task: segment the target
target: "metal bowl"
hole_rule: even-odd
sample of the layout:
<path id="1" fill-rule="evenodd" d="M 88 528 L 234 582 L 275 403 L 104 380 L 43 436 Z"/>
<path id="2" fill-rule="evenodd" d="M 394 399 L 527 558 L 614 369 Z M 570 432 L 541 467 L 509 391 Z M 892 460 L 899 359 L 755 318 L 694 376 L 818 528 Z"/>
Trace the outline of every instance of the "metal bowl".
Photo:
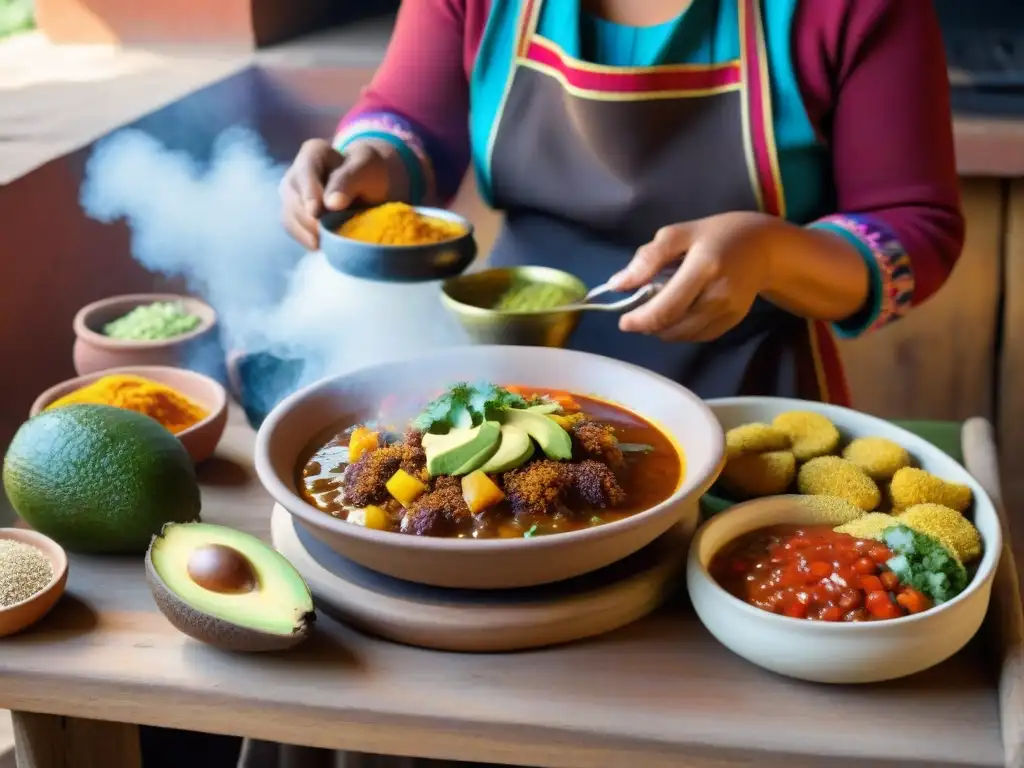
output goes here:
<path id="1" fill-rule="evenodd" d="M 420 245 L 382 245 L 358 241 L 336 234 L 343 223 L 368 208 L 356 208 L 329 212 L 319 219 L 320 248 L 329 263 L 334 269 L 358 278 L 388 282 L 421 282 L 446 279 L 462 273 L 473 261 L 477 253 L 473 224 L 460 215 L 444 209 L 416 206 L 415 210 L 423 215 L 460 224 L 465 230 L 463 235 L 444 242 Z"/>
<path id="2" fill-rule="evenodd" d="M 521 312 L 491 309 L 509 288 L 518 283 L 551 284 L 566 290 L 573 302 L 581 301 L 587 294 L 587 287 L 580 279 L 569 273 L 547 267 L 533 266 L 490 269 L 449 279 L 442 286 L 442 303 L 455 316 L 472 340 L 481 344 L 563 347 L 580 321 L 580 310 L 525 311 Z"/>

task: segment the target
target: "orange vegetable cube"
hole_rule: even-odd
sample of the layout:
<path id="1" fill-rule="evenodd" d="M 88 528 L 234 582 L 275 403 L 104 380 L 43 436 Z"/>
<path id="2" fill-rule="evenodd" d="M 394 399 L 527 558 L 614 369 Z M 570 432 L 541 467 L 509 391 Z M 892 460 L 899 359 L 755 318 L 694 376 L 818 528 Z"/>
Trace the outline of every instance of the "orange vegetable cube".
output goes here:
<path id="1" fill-rule="evenodd" d="M 909 613 L 913 614 L 921 612 L 931 607 L 930 601 L 926 595 L 912 588 L 907 587 L 896 597 L 897 603 Z"/>
<path id="2" fill-rule="evenodd" d="M 505 498 L 504 493 L 487 474 L 480 470 L 476 470 L 461 479 L 463 497 L 470 511 L 475 514 L 499 503 Z"/>
<path id="3" fill-rule="evenodd" d="M 374 505 L 369 505 L 362 509 L 351 510 L 347 518 L 348 522 L 368 528 L 376 530 L 386 530 L 389 526 L 389 517 L 386 511 L 381 507 Z"/>
<path id="4" fill-rule="evenodd" d="M 376 431 L 360 426 L 353 430 L 349 443 L 349 462 L 354 463 L 367 453 L 376 450 L 379 446 L 379 435 Z"/>
<path id="5" fill-rule="evenodd" d="M 419 480 L 403 470 L 399 468 L 386 483 L 386 488 L 390 495 L 394 498 L 404 507 L 410 507 L 427 489 L 426 485 Z"/>

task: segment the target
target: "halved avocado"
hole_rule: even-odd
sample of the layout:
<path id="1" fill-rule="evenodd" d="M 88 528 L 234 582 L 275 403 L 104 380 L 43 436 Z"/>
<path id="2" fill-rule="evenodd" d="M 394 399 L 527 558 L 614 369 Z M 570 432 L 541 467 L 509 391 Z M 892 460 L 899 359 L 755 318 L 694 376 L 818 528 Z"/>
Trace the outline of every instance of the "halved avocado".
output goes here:
<path id="1" fill-rule="evenodd" d="M 519 467 L 532 457 L 534 450 L 534 444 L 529 435 L 523 430 L 511 424 L 503 424 L 501 428 L 501 441 L 497 451 L 481 466 L 480 470 L 486 473 L 502 473 Z"/>
<path id="2" fill-rule="evenodd" d="M 568 460 L 572 458 L 572 443 L 570 435 L 552 419 L 545 415 L 527 410 L 509 409 L 503 413 L 503 423 L 519 427 L 534 439 L 548 458 L 555 460 Z"/>
<path id="3" fill-rule="evenodd" d="M 312 596 L 302 577 L 282 555 L 256 537 L 225 527 L 200 523 L 171 524 L 164 525 L 160 534 L 153 538 L 146 556 L 147 581 L 159 609 L 178 630 L 195 639 L 226 650 L 243 651 L 273 651 L 292 647 L 307 637 L 315 620 Z"/>

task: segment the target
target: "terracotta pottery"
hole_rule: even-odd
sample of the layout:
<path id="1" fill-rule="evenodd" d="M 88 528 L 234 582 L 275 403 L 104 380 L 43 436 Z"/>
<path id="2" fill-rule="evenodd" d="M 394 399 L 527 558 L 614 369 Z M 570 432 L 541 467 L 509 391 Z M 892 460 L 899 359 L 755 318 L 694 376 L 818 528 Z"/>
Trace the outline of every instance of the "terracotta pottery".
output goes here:
<path id="1" fill-rule="evenodd" d="M 209 413 L 206 418 L 176 435 L 197 464 L 212 455 L 224 432 L 228 415 L 227 394 L 223 386 L 208 376 L 185 369 L 162 366 L 127 366 L 101 371 L 62 382 L 46 390 L 32 403 L 29 416 L 35 416 L 56 400 L 107 375 L 125 374 L 143 377 L 164 385 L 171 387 L 203 407 Z"/>
<path id="2" fill-rule="evenodd" d="M 111 297 L 86 305 L 74 316 L 73 327 L 76 338 L 73 350 L 74 369 L 80 376 L 107 369 L 126 366 L 162 366 L 187 367 L 190 362 L 202 356 L 205 346 L 216 343 L 216 311 L 200 299 L 172 294 L 136 294 Z M 191 332 L 166 340 L 123 340 L 110 338 L 102 333 L 104 325 L 126 314 L 137 307 L 157 302 L 182 302 L 188 311 L 200 317 L 200 324 Z"/>
<path id="3" fill-rule="evenodd" d="M 54 606 L 64 593 L 68 572 L 68 560 L 65 551 L 53 540 L 41 534 L 31 530 L 8 528 L 0 528 L 0 540 L 13 540 L 36 547 L 50 560 L 54 574 L 49 584 L 41 591 L 21 602 L 9 607 L 0 607 L 0 638 L 22 631 L 42 619 Z"/>
<path id="4" fill-rule="evenodd" d="M 272 410 L 259 430 L 255 452 L 256 472 L 274 500 L 292 514 L 300 525 L 344 557 L 370 569 L 400 579 L 436 586 L 481 589 L 519 588 L 555 582 L 601 569 L 638 551 L 678 524 L 688 536 L 698 524 L 699 498 L 716 479 L 724 460 L 724 432 L 707 406 L 690 390 L 640 367 L 596 355 L 556 348 L 469 345 L 445 349 L 399 362 L 386 363 L 323 380 L 293 394 Z M 312 440 L 332 427 L 342 427 L 375 417 L 388 395 L 410 404 L 410 417 L 432 394 L 458 381 L 480 380 L 593 394 L 639 413 L 677 441 L 685 457 L 684 477 L 678 490 L 664 502 L 626 519 L 581 530 L 534 538 L 477 540 L 424 537 L 368 529 L 333 518 L 304 501 L 296 491 L 295 472 L 300 456 Z"/>

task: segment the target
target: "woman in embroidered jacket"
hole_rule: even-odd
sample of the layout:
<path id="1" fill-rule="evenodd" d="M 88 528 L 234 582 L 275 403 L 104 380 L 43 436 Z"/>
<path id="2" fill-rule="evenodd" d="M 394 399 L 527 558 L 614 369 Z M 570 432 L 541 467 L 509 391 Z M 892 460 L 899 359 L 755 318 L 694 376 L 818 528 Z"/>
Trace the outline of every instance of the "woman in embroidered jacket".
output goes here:
<path id="1" fill-rule="evenodd" d="M 316 214 L 360 201 L 446 202 L 470 166 L 488 203 L 506 212 L 506 226 L 490 258 L 494 264 L 544 264 L 573 272 L 593 286 L 613 275 L 621 291 L 631 290 L 668 268 L 674 274 L 656 299 L 620 318 L 588 313 L 572 345 L 637 363 L 681 381 L 701 395 L 770 394 L 843 402 L 848 399 L 833 336 L 854 337 L 894 322 L 941 287 L 961 251 L 963 232 L 956 177 L 944 54 L 933 3 L 913 0 L 404 0 L 385 61 L 355 108 L 344 118 L 333 142 L 306 142 L 282 184 L 286 226 L 299 241 L 316 248 Z"/>

